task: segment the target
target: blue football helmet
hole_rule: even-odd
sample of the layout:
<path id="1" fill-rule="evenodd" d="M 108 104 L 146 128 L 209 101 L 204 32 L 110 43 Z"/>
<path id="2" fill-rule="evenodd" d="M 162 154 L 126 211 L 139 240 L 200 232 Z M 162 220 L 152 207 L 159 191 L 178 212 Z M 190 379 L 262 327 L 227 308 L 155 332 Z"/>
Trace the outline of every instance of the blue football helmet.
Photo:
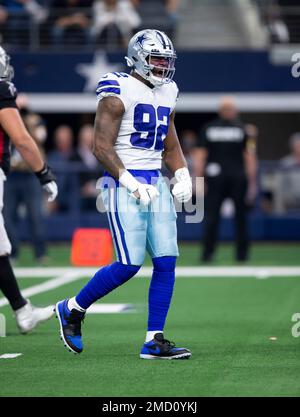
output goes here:
<path id="1" fill-rule="evenodd" d="M 177 57 L 173 44 L 167 35 L 161 31 L 151 29 L 148 29 L 137 32 L 131 39 L 128 46 L 128 52 L 125 58 L 128 66 L 138 73 L 142 77 L 153 85 L 158 86 L 171 82 L 175 72 L 175 61 Z"/>

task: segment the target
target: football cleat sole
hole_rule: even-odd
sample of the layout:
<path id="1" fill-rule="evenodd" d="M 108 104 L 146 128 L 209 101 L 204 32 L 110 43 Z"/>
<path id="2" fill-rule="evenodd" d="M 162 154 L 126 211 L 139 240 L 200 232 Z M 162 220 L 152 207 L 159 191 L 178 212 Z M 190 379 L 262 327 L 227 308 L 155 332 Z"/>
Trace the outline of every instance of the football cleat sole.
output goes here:
<path id="1" fill-rule="evenodd" d="M 177 354 L 179 355 L 167 356 L 161 356 L 146 354 L 140 354 L 140 358 L 142 359 L 153 360 L 176 360 L 189 359 L 192 355 L 193 354 L 186 352 L 188 353 Z"/>
<path id="2" fill-rule="evenodd" d="M 80 354 L 82 352 L 78 352 L 74 350 L 70 347 L 65 339 L 63 332 L 61 319 L 60 316 L 58 306 L 59 302 L 57 302 L 54 310 L 55 314 L 55 317 L 59 320 L 60 330 L 59 332 L 60 338 L 63 343 L 65 347 L 66 348 L 67 348 L 69 352 L 73 353 L 76 355 Z"/>

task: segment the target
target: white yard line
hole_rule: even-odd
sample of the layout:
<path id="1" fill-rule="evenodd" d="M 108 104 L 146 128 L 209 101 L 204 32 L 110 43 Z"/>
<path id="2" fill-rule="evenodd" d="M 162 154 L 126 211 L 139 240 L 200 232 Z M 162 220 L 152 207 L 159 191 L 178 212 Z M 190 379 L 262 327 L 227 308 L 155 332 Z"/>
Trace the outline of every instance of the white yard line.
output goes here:
<path id="1" fill-rule="evenodd" d="M 0 354 L 0 359 L 13 359 L 22 355 L 22 353 L 9 353 L 1 355 Z"/>
<path id="2" fill-rule="evenodd" d="M 68 273 L 73 272 L 80 272 L 86 268 L 66 267 L 16 267 L 14 268 L 13 268 L 17 278 L 52 278 L 55 276 L 61 276 Z"/>
<path id="3" fill-rule="evenodd" d="M 176 276 L 179 278 L 189 277 L 198 278 L 240 278 L 244 277 L 261 279 L 265 279 L 271 277 L 280 277 L 284 276 L 295 277 L 300 277 L 300 267 L 272 267 L 266 266 L 246 267 L 225 267 L 217 266 L 215 267 L 180 267 L 176 268 Z M 17 278 L 51 278 L 40 284 L 32 286 L 23 290 L 22 293 L 24 297 L 30 297 L 47 291 L 52 290 L 69 283 L 80 279 L 84 277 L 92 277 L 99 268 L 60 267 L 62 268 L 41 267 L 33 268 L 14 268 Z M 150 277 L 152 273 L 152 267 L 142 267 L 136 277 Z M 8 304 L 7 298 L 0 298 L 0 308 Z"/>
<path id="4" fill-rule="evenodd" d="M 87 309 L 87 314 L 118 314 L 123 313 L 134 312 L 134 306 L 131 304 L 120 304 L 114 303 L 116 304 L 109 303 L 105 303 L 99 304 L 101 303 L 96 303 L 92 305 Z"/>
<path id="5" fill-rule="evenodd" d="M 270 277 L 295 276 L 300 277 L 300 267 L 290 267 L 250 266 L 242 266 L 224 267 L 220 266 L 208 267 L 176 267 L 176 275 L 178 278 L 183 277 L 191 277 L 204 278 L 209 277 L 213 278 L 228 277 L 238 278 L 243 277 L 254 277 L 261 278 Z M 52 278 L 53 276 L 57 276 L 61 277 L 67 274 L 75 274 L 77 278 L 84 277 L 92 277 L 99 268 L 59 267 L 61 268 L 42 267 L 30 268 L 14 268 L 17 278 Z M 152 273 L 152 267 L 142 267 L 136 277 L 150 277 Z"/>
<path id="6" fill-rule="evenodd" d="M 25 298 L 39 294 L 56 288 L 79 279 L 82 278 L 82 274 L 75 270 L 71 270 L 54 278 L 40 284 L 27 288 L 22 291 L 22 294 Z M 7 298 L 0 298 L 0 308 L 8 304 Z"/>

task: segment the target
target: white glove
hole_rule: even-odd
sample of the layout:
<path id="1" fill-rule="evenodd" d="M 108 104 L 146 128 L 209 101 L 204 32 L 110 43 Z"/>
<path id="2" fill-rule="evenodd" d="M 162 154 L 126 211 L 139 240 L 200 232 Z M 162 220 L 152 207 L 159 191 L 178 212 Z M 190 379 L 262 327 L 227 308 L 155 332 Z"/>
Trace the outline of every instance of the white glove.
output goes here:
<path id="1" fill-rule="evenodd" d="M 56 198 L 58 193 L 58 189 L 57 185 L 55 181 L 51 181 L 51 182 L 45 184 L 41 187 L 48 193 L 48 200 L 49 202 L 53 202 Z"/>
<path id="2" fill-rule="evenodd" d="M 158 190 L 153 186 L 149 184 L 145 184 L 141 183 L 134 178 L 128 171 L 124 171 L 121 175 L 119 179 L 120 184 L 121 184 L 127 188 L 133 198 L 137 199 L 142 204 L 146 206 L 150 204 L 153 200 L 159 196 Z M 140 197 L 138 198 L 134 195 L 135 191 L 139 193 Z"/>
<path id="3" fill-rule="evenodd" d="M 146 206 L 150 204 L 153 201 L 159 196 L 159 193 L 157 189 L 153 186 L 149 184 L 143 184 L 141 183 L 136 191 L 137 191 L 141 197 L 137 198 L 134 193 L 129 194 L 136 199 L 140 201 L 140 203 Z"/>
<path id="4" fill-rule="evenodd" d="M 180 203 L 184 203 L 190 200 L 192 196 L 192 182 L 189 173 L 188 169 L 185 167 L 178 169 L 175 172 L 175 177 L 177 181 L 172 190 L 172 193 Z"/>

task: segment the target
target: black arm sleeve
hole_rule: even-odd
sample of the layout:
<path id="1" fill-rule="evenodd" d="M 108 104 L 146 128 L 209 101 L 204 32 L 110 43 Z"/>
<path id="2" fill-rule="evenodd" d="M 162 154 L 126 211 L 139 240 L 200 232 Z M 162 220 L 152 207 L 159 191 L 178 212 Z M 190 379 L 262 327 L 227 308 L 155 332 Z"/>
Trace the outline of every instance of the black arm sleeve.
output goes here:
<path id="1" fill-rule="evenodd" d="M 16 102 L 17 95 L 17 91 L 13 83 L 5 81 L 0 81 L 0 110 L 6 108 L 18 108 Z"/>

